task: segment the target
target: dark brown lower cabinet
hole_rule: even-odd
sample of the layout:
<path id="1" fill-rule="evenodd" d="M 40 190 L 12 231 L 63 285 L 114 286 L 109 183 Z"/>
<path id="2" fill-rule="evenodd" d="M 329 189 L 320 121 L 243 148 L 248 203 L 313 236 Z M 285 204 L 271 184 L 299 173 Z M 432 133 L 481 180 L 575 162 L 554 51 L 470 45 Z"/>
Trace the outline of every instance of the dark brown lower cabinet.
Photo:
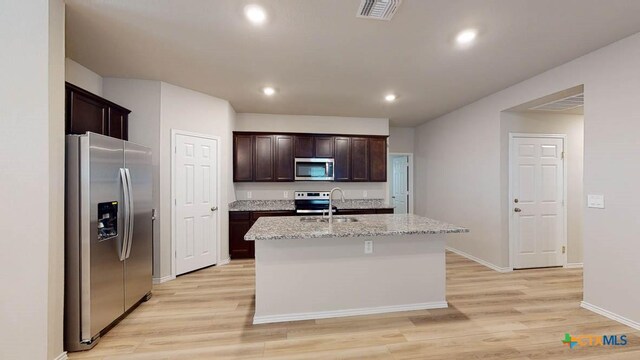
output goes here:
<path id="1" fill-rule="evenodd" d="M 295 216 L 295 211 L 274 211 L 252 212 L 239 212 L 231 211 L 229 214 L 229 243 L 230 259 L 251 259 L 255 257 L 255 248 L 254 241 L 245 241 L 244 237 L 249 230 L 258 218 L 265 216 Z"/>
<path id="2" fill-rule="evenodd" d="M 260 217 L 267 216 L 296 216 L 295 211 L 271 211 L 249 212 L 243 212 L 229 211 L 229 250 L 231 259 L 251 259 L 255 257 L 255 241 L 245 241 L 244 237 L 249 230 Z M 336 215 L 356 215 L 379 214 L 393 214 L 393 208 L 387 209 L 353 209 L 339 210 Z"/>
<path id="3" fill-rule="evenodd" d="M 348 209 L 340 210 L 335 214 L 339 216 L 348 215 L 360 215 L 383 214 L 393 214 L 394 212 L 393 208 L 385 208 L 381 209 Z"/>
<path id="4" fill-rule="evenodd" d="M 252 225 L 251 216 L 251 212 L 229 212 L 229 239 L 230 259 L 249 259 L 254 258 L 254 246 L 253 242 L 247 241 L 244 240 L 244 235 L 248 232 Z"/>

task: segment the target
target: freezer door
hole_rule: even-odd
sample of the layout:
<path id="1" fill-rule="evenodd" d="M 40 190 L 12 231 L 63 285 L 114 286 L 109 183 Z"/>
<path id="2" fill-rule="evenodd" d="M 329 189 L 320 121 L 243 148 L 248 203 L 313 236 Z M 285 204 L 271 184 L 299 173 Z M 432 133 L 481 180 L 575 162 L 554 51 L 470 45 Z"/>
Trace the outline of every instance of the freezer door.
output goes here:
<path id="1" fill-rule="evenodd" d="M 123 191 L 120 170 L 124 164 L 123 140 L 90 133 L 81 140 L 81 212 L 81 295 L 82 339 L 88 339 L 93 337 L 124 313 L 124 262 L 120 260 L 123 249 Z M 116 228 L 110 230 L 110 226 Z"/>
<path id="2" fill-rule="evenodd" d="M 152 160 L 151 149 L 125 141 L 125 167 L 129 176 L 132 218 L 131 223 L 132 227 L 127 245 L 125 264 L 125 311 L 130 308 L 151 291 L 152 283 L 152 181 Z"/>

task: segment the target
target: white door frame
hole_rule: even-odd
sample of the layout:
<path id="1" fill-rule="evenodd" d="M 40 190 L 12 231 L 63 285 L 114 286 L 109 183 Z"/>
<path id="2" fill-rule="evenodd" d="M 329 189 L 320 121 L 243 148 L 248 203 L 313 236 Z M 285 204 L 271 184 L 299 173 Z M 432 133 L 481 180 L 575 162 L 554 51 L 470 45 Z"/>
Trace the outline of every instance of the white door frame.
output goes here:
<path id="1" fill-rule="evenodd" d="M 507 210 L 509 218 L 509 269 L 513 270 L 514 266 L 515 250 L 515 225 L 511 210 L 513 206 L 512 199 L 514 198 L 513 193 L 513 179 L 514 177 L 512 165 L 512 159 L 514 147 L 514 138 L 554 138 L 563 140 L 563 150 L 566 155 L 567 148 L 567 134 L 521 133 L 509 133 L 509 150 L 508 159 L 509 179 L 508 188 Z M 566 250 L 562 256 L 563 266 L 566 268 L 569 250 L 568 245 L 567 207 L 568 209 L 567 194 L 567 172 L 568 168 L 566 159 L 567 157 L 563 156 L 563 209 L 563 235 L 562 244 Z"/>
<path id="2" fill-rule="evenodd" d="M 220 160 L 220 151 L 221 137 L 197 133 L 171 128 L 171 191 L 171 249 L 170 247 L 171 255 L 171 276 L 174 280 L 177 275 L 176 264 L 177 266 L 176 253 L 176 228 L 175 224 L 176 220 L 176 208 L 175 175 L 176 137 L 180 135 L 203 138 L 216 141 L 217 147 L 216 151 L 217 183 L 217 201 L 220 202 L 221 190 L 221 186 L 220 175 L 222 170 Z M 217 224 L 216 261 L 218 265 L 221 261 L 220 255 L 221 227 L 220 217 L 221 207 L 217 203 L 218 209 L 216 212 Z"/>
<path id="3" fill-rule="evenodd" d="M 393 156 L 407 156 L 408 159 L 409 173 L 408 179 L 409 183 L 409 207 L 408 211 L 412 214 L 414 213 L 414 153 L 392 153 L 390 152 L 387 159 L 389 160 Z M 388 178 L 387 185 L 387 193 L 389 204 L 392 200 L 391 195 L 392 190 L 391 186 L 391 182 Z M 389 163 L 389 161 L 386 162 Z M 386 165 L 389 166 L 389 164 Z"/>

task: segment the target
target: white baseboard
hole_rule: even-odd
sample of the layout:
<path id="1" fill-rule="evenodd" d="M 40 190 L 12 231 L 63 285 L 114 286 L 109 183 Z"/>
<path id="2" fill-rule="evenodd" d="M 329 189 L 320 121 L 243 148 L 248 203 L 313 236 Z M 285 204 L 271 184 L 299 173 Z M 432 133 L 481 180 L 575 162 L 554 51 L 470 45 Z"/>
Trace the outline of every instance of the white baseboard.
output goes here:
<path id="1" fill-rule="evenodd" d="M 364 308 L 343 310 L 327 311 L 304 313 L 300 313 L 281 315 L 254 316 L 253 324 L 275 323 L 282 322 L 306 320 L 353 316 L 377 314 L 394 312 L 407 311 L 424 310 L 428 309 L 447 308 L 449 304 L 445 301 L 391 306 L 387 306 Z"/>
<path id="2" fill-rule="evenodd" d="M 446 247 L 446 250 L 450 251 L 476 262 L 493 270 L 499 272 L 504 273 L 513 271 L 513 269 L 508 267 L 500 267 L 496 265 L 459 250 L 451 247 Z"/>
<path id="3" fill-rule="evenodd" d="M 169 275 L 166 276 L 158 278 L 154 277 L 153 280 L 153 284 L 159 284 L 170 281 L 175 279 L 175 276 Z"/>
<path id="4" fill-rule="evenodd" d="M 67 352 L 65 351 L 59 355 L 55 358 L 53 359 L 56 360 L 67 360 L 68 358 Z"/>
<path id="5" fill-rule="evenodd" d="M 566 263 L 568 264 L 564 265 L 564 268 L 583 268 L 583 263 Z"/>
<path id="6" fill-rule="evenodd" d="M 226 265 L 230 263 L 230 257 L 224 260 L 219 261 L 216 265 L 217 266 L 221 266 Z"/>
<path id="7" fill-rule="evenodd" d="M 581 307 L 608 318 L 628 326 L 637 330 L 640 330 L 640 323 L 629 319 L 614 313 L 599 307 L 588 303 L 584 301 L 581 302 Z"/>

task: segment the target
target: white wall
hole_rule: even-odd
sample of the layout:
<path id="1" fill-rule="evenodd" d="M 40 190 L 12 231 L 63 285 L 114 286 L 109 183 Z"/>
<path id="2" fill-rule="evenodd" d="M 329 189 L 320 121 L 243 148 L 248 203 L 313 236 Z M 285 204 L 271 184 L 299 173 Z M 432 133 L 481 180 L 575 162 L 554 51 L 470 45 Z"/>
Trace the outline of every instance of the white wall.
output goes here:
<path id="1" fill-rule="evenodd" d="M 103 96 L 103 78 L 98 74 L 69 58 L 65 58 L 65 73 L 66 81 L 81 88 L 99 96 Z"/>
<path id="2" fill-rule="evenodd" d="M 389 153 L 414 153 L 414 144 L 416 128 L 406 127 L 389 127 Z"/>
<path id="3" fill-rule="evenodd" d="M 0 171 L 1 177 L 0 200 L 4 205 L 0 211 L 0 227 L 2 231 L 1 278 L 6 290 L 0 301 L 0 359 L 53 359 L 62 353 L 63 270 L 63 218 L 61 214 L 63 193 L 64 119 L 64 3 L 60 0 L 40 0 L 24 2 L 0 1 L 0 42 L 4 45 L 0 56 L 2 79 L 0 86 Z"/>
<path id="4" fill-rule="evenodd" d="M 389 135 L 389 120 L 386 118 L 367 118 L 324 116 L 288 115 L 256 114 L 250 113 L 238 113 L 236 121 L 235 131 L 239 131 L 307 133 L 343 134 L 366 135 Z"/>
<path id="5" fill-rule="evenodd" d="M 154 180 L 154 206 L 156 210 L 156 221 L 154 225 L 154 276 L 156 280 L 167 279 L 171 274 L 171 130 L 175 129 L 220 137 L 221 141 L 219 150 L 222 172 L 220 178 L 219 211 L 220 219 L 219 224 L 220 260 L 229 259 L 228 240 L 228 203 L 235 200 L 232 178 L 231 152 L 232 148 L 232 130 L 235 119 L 235 112 L 228 102 L 208 95 L 162 82 L 132 79 L 104 78 L 104 96 L 108 99 L 124 106 L 131 110 L 129 125 L 129 140 L 150 147 L 153 152 Z"/>
<path id="6" fill-rule="evenodd" d="M 508 265 L 508 240 L 502 236 L 501 191 L 507 184 L 501 180 L 500 112 L 515 106 L 565 89 L 584 84 L 585 94 L 584 141 L 584 194 L 605 194 L 606 210 L 584 209 L 584 301 L 640 323 L 640 277 L 630 275 L 640 273 L 640 263 L 637 259 L 640 249 L 637 233 L 633 227 L 640 216 L 640 193 L 637 186 L 640 181 L 640 144 L 637 139 L 640 128 L 640 109 L 636 105 L 640 80 L 640 34 L 636 34 L 475 102 L 431 121 L 418 128 L 416 140 L 416 213 L 470 227 L 471 234 L 449 236 L 460 250 L 501 267 Z"/>
<path id="7" fill-rule="evenodd" d="M 567 134 L 567 142 L 565 146 L 565 162 L 567 166 L 567 259 L 568 263 L 582 263 L 583 257 L 583 217 L 584 213 L 583 194 L 583 145 L 584 119 L 583 115 L 556 114 L 551 113 L 513 112 L 502 112 L 501 117 L 501 182 L 507 185 L 509 181 L 509 133 Z M 512 204 L 509 199 L 508 185 L 501 188 L 502 220 L 502 239 L 508 239 L 509 233 L 509 218 L 512 213 Z"/>
<path id="8" fill-rule="evenodd" d="M 160 124 L 161 118 L 160 114 L 161 102 L 161 82 L 157 81 L 113 78 L 103 78 L 103 93 L 104 97 L 131 110 L 129 117 L 129 140 L 136 143 L 149 147 L 152 151 L 153 179 L 153 206 L 156 210 L 157 221 L 153 225 L 154 249 L 160 249 L 160 219 L 159 215 L 161 199 L 160 194 Z M 154 255 L 154 265 L 153 274 L 155 278 L 161 278 L 161 259 L 160 250 L 155 250 Z"/>
<path id="9" fill-rule="evenodd" d="M 168 84 L 163 82 L 161 86 L 161 113 L 160 146 L 160 243 L 163 258 L 161 262 L 161 276 L 168 276 L 171 270 L 168 265 L 170 261 L 171 225 L 171 130 L 175 129 L 220 137 L 221 141 L 219 150 L 222 172 L 219 178 L 221 191 L 218 195 L 219 203 L 219 238 L 221 246 L 219 250 L 219 259 L 224 260 L 229 259 L 228 238 L 228 203 L 234 200 L 233 196 L 232 167 L 232 131 L 235 119 L 235 112 L 228 101 L 209 96 L 205 94 Z"/>

